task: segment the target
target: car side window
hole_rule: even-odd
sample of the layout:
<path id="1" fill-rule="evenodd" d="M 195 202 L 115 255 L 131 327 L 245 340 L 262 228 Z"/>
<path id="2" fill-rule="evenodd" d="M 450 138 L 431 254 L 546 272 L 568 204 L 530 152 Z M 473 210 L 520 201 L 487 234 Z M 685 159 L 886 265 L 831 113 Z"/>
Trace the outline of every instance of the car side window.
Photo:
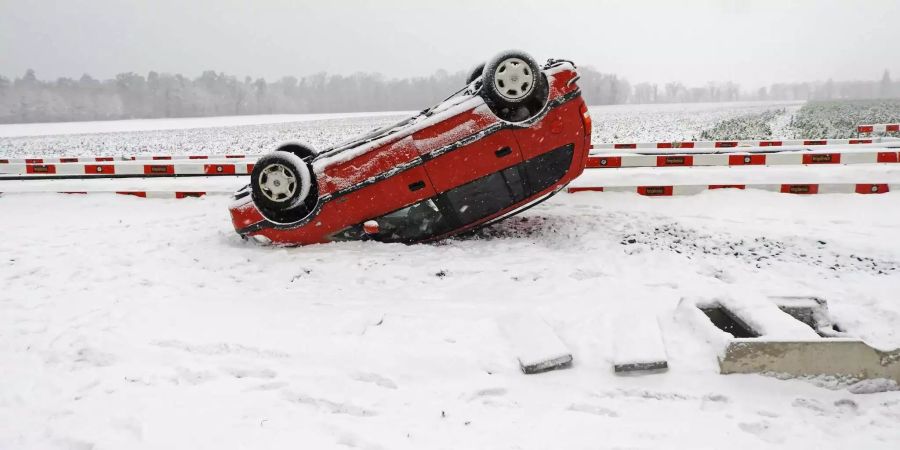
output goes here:
<path id="1" fill-rule="evenodd" d="M 424 239 L 450 231 L 452 227 L 449 217 L 441 211 L 432 199 L 428 199 L 373 219 L 378 225 L 379 230 L 377 235 L 367 235 L 364 231 L 362 225 L 355 225 L 340 232 L 334 236 L 334 240 L 362 240 L 369 239 L 387 242 L 406 242 Z"/>

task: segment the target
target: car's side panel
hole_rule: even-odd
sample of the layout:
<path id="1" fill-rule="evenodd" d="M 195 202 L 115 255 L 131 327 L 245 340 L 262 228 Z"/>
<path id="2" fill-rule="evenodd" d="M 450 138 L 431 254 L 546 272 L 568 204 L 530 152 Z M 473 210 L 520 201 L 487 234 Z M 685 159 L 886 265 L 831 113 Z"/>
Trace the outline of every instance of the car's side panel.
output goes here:
<path id="1" fill-rule="evenodd" d="M 583 142 L 584 131 L 580 108 L 582 101 L 578 99 L 566 103 L 549 111 L 541 120 L 529 127 L 525 128 L 515 129 L 513 133 L 521 148 L 523 159 L 530 159 L 552 149 L 572 142 L 576 138 Z"/>
<path id="2" fill-rule="evenodd" d="M 415 166 L 386 179 L 347 194 L 328 203 L 334 203 L 341 216 L 341 224 L 334 229 L 339 230 L 369 218 L 378 216 L 435 195 L 435 191 L 423 166 Z"/>
<path id="3" fill-rule="evenodd" d="M 426 169 L 437 193 L 443 192 L 489 174 L 520 163 L 523 159 L 518 145 L 511 131 L 507 130 L 500 130 L 474 142 L 439 156 L 426 163 Z"/>
<path id="4" fill-rule="evenodd" d="M 320 197 L 345 188 L 353 186 L 412 160 L 419 156 L 418 150 L 412 138 L 408 137 L 369 151 L 347 161 L 331 165 L 318 178 Z"/>
<path id="5" fill-rule="evenodd" d="M 388 178 L 341 196 L 333 200 L 326 202 L 312 221 L 300 227 L 287 229 L 265 228 L 255 234 L 262 234 L 277 243 L 281 242 L 302 245 L 327 242 L 329 236 L 347 227 L 401 208 L 405 206 L 433 196 L 436 194 L 423 166 L 416 166 Z"/>
<path id="6" fill-rule="evenodd" d="M 479 132 L 498 122 L 496 118 L 482 102 L 480 107 L 453 116 L 415 132 L 412 136 L 420 154 L 425 155 Z"/>
<path id="7" fill-rule="evenodd" d="M 579 88 L 573 81 L 573 80 L 577 79 L 577 71 L 570 69 L 556 71 L 551 77 L 548 77 L 549 85 L 549 97 L 554 98 L 561 97 Z"/>

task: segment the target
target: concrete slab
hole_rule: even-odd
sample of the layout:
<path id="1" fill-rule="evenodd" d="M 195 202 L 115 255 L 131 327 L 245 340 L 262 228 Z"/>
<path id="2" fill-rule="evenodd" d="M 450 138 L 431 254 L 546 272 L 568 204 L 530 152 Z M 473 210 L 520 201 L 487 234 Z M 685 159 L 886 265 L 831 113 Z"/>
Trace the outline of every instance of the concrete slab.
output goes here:
<path id="1" fill-rule="evenodd" d="M 719 361 L 721 374 L 744 373 L 757 373 L 784 374 L 792 376 L 820 376 L 824 375 L 856 380 L 875 379 L 890 379 L 900 383 L 900 349 L 885 351 L 875 349 L 859 339 L 835 338 L 827 338 L 805 341 L 783 341 L 749 338 L 751 339 L 734 339 L 728 345 L 724 355 Z"/>
<path id="2" fill-rule="evenodd" d="M 570 367 L 573 361 L 573 356 L 569 350 L 545 321 L 535 314 L 523 314 L 506 318 L 499 322 L 501 330 L 507 338 L 523 373 L 532 374 Z"/>
<path id="3" fill-rule="evenodd" d="M 621 375 L 657 373 L 668 371 L 667 353 L 657 318 L 652 315 L 648 316 L 637 313 L 615 318 L 614 326 L 613 355 L 614 373 Z"/>

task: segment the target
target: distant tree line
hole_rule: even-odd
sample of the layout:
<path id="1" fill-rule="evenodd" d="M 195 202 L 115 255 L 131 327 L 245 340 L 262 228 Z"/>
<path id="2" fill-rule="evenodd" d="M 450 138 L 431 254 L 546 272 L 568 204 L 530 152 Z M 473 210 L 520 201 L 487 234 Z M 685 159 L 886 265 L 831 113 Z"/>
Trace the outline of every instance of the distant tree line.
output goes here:
<path id="1" fill-rule="evenodd" d="M 61 78 L 54 81 L 40 81 L 33 70 L 28 70 L 23 76 L 10 79 L 0 76 L 0 123 L 13 123 L 234 115 L 409 110 L 419 109 L 439 101 L 464 85 L 465 73 L 440 71 L 428 77 L 392 79 L 374 73 L 357 73 L 348 76 L 320 73 L 300 78 L 288 76 L 273 82 L 260 78 L 242 78 L 207 70 L 194 80 L 179 74 L 150 72 L 145 76 L 130 72 L 117 75 L 114 79 L 98 80 L 86 74 L 79 79 Z M 827 82 L 778 84 L 752 92 L 743 92 L 736 83 L 711 83 L 701 87 L 691 87 L 675 82 L 662 85 L 642 83 L 633 86 L 624 78 L 599 72 L 589 67 L 580 67 L 580 85 L 589 104 L 598 105 L 638 103 L 714 102 L 744 100 L 819 100 L 853 98 L 887 98 L 900 96 L 900 83 L 892 81 L 888 72 L 878 81 Z"/>

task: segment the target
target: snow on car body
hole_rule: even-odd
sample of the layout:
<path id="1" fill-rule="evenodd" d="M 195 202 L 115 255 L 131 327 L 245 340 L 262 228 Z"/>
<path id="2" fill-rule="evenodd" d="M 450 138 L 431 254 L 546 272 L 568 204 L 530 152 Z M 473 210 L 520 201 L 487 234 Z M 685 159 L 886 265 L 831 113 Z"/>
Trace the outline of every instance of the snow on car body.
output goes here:
<path id="1" fill-rule="evenodd" d="M 469 84 L 465 91 L 430 109 L 401 122 L 316 154 L 298 146 L 273 153 L 271 163 L 262 158 L 257 164 L 270 164 L 266 168 L 256 167 L 250 184 L 237 192 L 230 210 L 236 232 L 263 242 L 297 245 L 359 239 L 412 243 L 448 237 L 509 216 L 558 192 L 584 170 L 590 143 L 590 118 L 576 82 L 578 76 L 573 63 L 550 60 L 534 74 L 538 82 L 532 93 L 540 96 L 538 106 L 526 119 L 516 122 L 499 118 L 516 113 L 514 104 L 497 102 L 484 94 L 486 83 L 504 84 L 485 75 Z M 306 198 L 291 199 L 282 192 L 289 183 Z M 483 70 L 497 70 L 494 63 Z"/>

